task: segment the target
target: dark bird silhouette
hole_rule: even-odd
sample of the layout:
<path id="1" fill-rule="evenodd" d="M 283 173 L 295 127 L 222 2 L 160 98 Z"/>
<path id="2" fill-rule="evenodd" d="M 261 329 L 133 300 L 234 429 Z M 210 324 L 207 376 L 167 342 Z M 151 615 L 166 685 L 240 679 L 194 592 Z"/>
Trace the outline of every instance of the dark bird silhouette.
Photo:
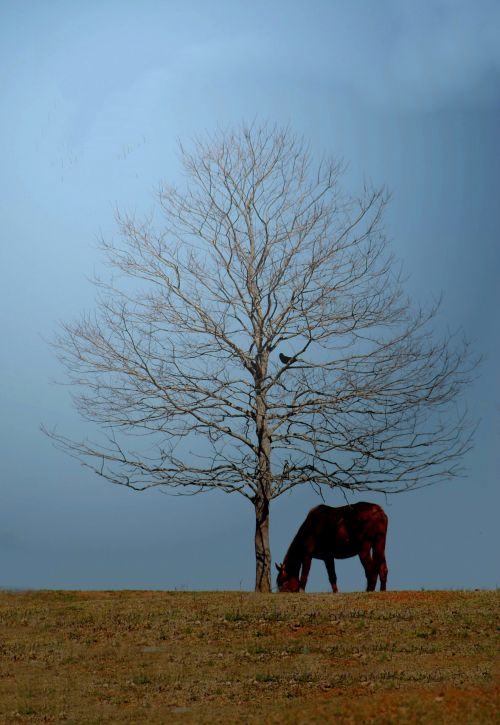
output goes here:
<path id="1" fill-rule="evenodd" d="M 279 358 L 280 360 L 284 365 L 291 364 L 296 361 L 296 357 L 289 357 L 283 354 L 284 353 L 279 353 Z"/>

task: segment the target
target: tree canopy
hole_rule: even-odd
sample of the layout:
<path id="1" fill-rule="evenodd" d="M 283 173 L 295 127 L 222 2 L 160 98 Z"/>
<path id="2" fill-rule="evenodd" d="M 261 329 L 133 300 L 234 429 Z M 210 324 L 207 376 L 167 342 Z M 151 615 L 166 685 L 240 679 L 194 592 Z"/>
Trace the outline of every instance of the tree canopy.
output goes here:
<path id="1" fill-rule="evenodd" d="M 182 186 L 161 186 L 156 213 L 145 219 L 119 214 L 117 239 L 101 243 L 114 276 L 98 281 L 97 311 L 64 325 L 55 343 L 75 391 L 74 402 L 82 417 L 100 426 L 105 437 L 98 442 L 76 441 L 52 432 L 52 439 L 106 479 L 139 490 L 155 486 L 186 493 L 216 489 L 246 496 L 256 507 L 257 582 L 260 589 L 270 588 L 268 532 L 269 501 L 298 485 L 391 493 L 412 489 L 457 474 L 472 437 L 465 413 L 456 402 L 474 367 L 466 343 L 456 335 L 437 333 L 433 324 L 440 304 L 424 309 L 411 305 L 384 233 L 383 215 L 388 199 L 386 192 L 366 185 L 358 196 L 348 196 L 343 187 L 343 164 L 325 159 L 316 164 L 305 143 L 287 129 L 255 124 L 196 140 L 190 149 L 180 147 L 184 173 Z"/>

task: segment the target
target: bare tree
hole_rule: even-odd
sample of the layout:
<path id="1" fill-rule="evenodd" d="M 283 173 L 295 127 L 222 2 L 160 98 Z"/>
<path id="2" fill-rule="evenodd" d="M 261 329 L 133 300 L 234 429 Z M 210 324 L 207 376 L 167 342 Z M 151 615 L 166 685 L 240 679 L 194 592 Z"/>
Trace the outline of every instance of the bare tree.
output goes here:
<path id="1" fill-rule="evenodd" d="M 387 194 L 366 186 L 358 199 L 341 192 L 342 164 L 326 161 L 314 165 L 307 147 L 288 130 L 255 125 L 196 141 L 192 152 L 180 147 L 186 181 L 182 189 L 167 185 L 159 191 L 160 222 L 119 215 L 119 240 L 102 244 L 116 278 L 109 282 L 98 281 L 97 313 L 65 325 L 55 343 L 75 391 L 75 405 L 84 418 L 102 425 L 102 442 L 78 442 L 50 432 L 56 442 L 108 480 L 138 490 L 159 486 L 190 494 L 214 489 L 244 495 L 255 507 L 256 591 L 270 591 L 269 506 L 272 499 L 300 484 L 358 491 L 400 492 L 456 475 L 461 457 L 470 445 L 470 432 L 454 402 L 470 376 L 467 344 L 450 336 L 434 335 L 432 324 L 438 305 L 426 311 L 412 307 L 402 290 L 402 282 L 388 250 L 381 222 Z"/>

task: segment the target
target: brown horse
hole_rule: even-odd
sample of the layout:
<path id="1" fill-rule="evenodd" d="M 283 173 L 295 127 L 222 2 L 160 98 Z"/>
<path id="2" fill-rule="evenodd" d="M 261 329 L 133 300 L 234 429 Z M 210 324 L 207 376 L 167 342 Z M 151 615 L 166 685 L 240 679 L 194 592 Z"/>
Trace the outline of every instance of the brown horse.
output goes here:
<path id="1" fill-rule="evenodd" d="M 291 544 L 281 565 L 276 565 L 278 571 L 277 584 L 280 592 L 296 592 L 305 590 L 312 558 L 324 560 L 333 593 L 337 591 L 337 579 L 335 569 L 335 559 L 344 559 L 358 555 L 364 568 L 367 580 L 367 591 L 374 591 L 379 576 L 381 592 L 385 590 L 388 571 L 385 556 L 385 547 L 388 517 L 381 507 L 371 503 L 361 502 L 336 508 L 325 505 L 320 505 L 312 509 L 299 529 Z"/>

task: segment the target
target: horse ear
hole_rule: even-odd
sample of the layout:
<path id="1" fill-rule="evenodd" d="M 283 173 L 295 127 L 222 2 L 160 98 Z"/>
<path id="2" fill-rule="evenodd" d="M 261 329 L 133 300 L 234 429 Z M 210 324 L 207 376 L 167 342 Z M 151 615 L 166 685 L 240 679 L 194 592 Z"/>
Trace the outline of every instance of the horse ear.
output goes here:
<path id="1" fill-rule="evenodd" d="M 275 563 L 276 568 L 278 572 L 280 572 L 282 567 L 282 565 L 280 564 Z"/>

